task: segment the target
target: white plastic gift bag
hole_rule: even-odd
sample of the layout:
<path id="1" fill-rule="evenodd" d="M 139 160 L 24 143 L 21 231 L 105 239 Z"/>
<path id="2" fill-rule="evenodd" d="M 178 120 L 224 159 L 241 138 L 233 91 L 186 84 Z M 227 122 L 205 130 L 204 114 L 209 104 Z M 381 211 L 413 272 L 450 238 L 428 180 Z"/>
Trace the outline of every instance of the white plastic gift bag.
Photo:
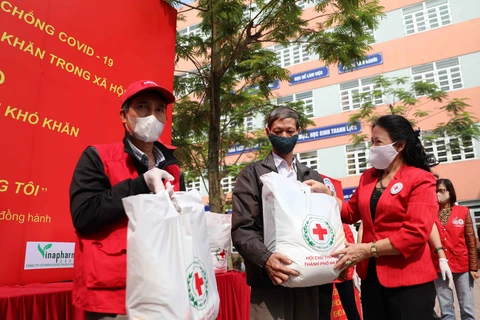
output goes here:
<path id="1" fill-rule="evenodd" d="M 301 274 L 295 277 L 291 276 L 283 285 L 287 287 L 306 287 L 330 283 L 339 276 L 340 271 L 333 268 L 338 259 L 331 256 L 332 252 L 345 248 L 345 238 L 338 205 L 334 197 L 324 194 L 312 193 L 309 186 L 280 175 L 274 172 L 262 176 L 263 187 L 262 192 L 264 223 L 264 243 L 270 251 L 282 253 L 294 262 L 289 266 Z"/>
<path id="2" fill-rule="evenodd" d="M 227 256 L 231 249 L 231 214 L 221 214 L 209 212 L 206 212 L 206 219 L 210 243 L 210 250 L 215 274 L 226 273 L 227 271 Z"/>
<path id="3" fill-rule="evenodd" d="M 129 319 L 191 319 L 191 314 L 186 277 L 184 270 L 186 269 L 183 243 L 185 232 L 181 217 L 173 205 L 167 191 L 156 194 L 148 194 L 132 196 L 123 199 L 124 208 L 129 219 L 127 239 L 127 272 L 126 295 L 126 306 Z"/>
<path id="4" fill-rule="evenodd" d="M 189 303 L 192 319 L 199 320 L 215 320 L 218 314 L 220 302 L 217 287 L 214 269 L 210 252 L 210 245 L 204 207 L 201 197 L 198 191 L 193 190 L 189 192 L 178 192 L 174 194 L 173 201 L 177 208 L 181 209 L 181 214 L 182 222 L 185 233 L 183 240 L 183 244 L 185 265 L 185 272 Z"/>

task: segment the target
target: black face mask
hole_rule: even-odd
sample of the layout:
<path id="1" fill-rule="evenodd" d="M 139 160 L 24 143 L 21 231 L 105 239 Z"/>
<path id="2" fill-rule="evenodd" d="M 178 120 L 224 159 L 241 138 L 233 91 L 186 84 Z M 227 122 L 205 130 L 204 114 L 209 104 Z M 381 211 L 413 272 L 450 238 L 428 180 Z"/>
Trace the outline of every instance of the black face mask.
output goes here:
<path id="1" fill-rule="evenodd" d="M 295 136 L 288 137 L 278 136 L 272 133 L 270 133 L 268 137 L 274 149 L 274 150 L 283 155 L 289 154 L 294 148 L 298 140 L 298 134 L 294 135 Z"/>

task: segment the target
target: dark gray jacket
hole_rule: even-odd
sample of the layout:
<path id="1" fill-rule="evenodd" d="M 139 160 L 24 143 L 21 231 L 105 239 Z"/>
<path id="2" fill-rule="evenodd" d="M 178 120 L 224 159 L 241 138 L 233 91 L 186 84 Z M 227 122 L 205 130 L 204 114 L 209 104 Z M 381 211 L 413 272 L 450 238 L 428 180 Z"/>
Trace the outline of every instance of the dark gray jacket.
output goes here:
<path id="1" fill-rule="evenodd" d="M 266 262 L 272 253 L 266 247 L 264 243 L 263 232 L 263 217 L 262 190 L 263 184 L 259 178 L 263 175 L 272 172 L 278 172 L 276 168 L 272 153 L 271 153 L 264 159 L 250 164 L 241 171 L 237 179 L 233 193 L 232 198 L 233 207 L 232 212 L 232 232 L 231 230 L 233 244 L 242 257 L 244 257 L 247 276 L 247 283 L 253 287 L 270 287 L 274 286 L 268 276 L 264 267 Z M 323 182 L 318 172 L 298 162 L 296 160 L 297 172 L 297 180 L 304 181 L 311 179 Z"/>

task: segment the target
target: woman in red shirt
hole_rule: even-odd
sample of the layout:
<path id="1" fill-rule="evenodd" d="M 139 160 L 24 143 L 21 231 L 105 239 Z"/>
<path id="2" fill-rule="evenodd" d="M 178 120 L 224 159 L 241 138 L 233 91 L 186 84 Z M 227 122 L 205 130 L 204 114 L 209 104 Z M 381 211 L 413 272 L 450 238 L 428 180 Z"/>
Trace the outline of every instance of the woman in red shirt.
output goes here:
<path id="1" fill-rule="evenodd" d="M 439 205 L 438 217 L 435 222 L 439 230 L 442 246 L 435 250 L 444 250 L 444 251 L 453 275 L 453 279 L 455 286 L 462 320 L 475 320 L 473 287 L 474 281 L 479 277 L 478 270 L 478 255 L 476 245 L 476 239 L 472 221 L 468 208 L 456 205 L 456 195 L 455 190 L 451 181 L 447 179 L 437 179 L 437 197 Z M 454 303 L 454 298 L 453 291 L 446 281 L 439 276 L 435 281 L 435 285 L 441 311 L 442 319 L 455 320 Z"/>
<path id="2" fill-rule="evenodd" d="M 433 282 L 437 277 L 430 253 L 428 243 L 438 208 L 435 192 L 436 182 L 429 166 L 429 159 L 419 139 L 408 120 L 398 115 L 389 115 L 378 118 L 372 127 L 370 162 L 373 167 L 363 173 L 356 191 L 348 202 L 339 202 L 343 222 L 350 224 L 363 220 L 363 234 L 362 243 L 348 244 L 346 248 L 336 253 L 340 258 L 335 268 L 343 269 L 357 265 L 357 272 L 361 279 L 362 301 L 364 319 L 424 320 L 433 319 L 432 311 L 435 303 L 435 287 Z M 319 183 L 307 181 L 313 191 L 327 193 L 326 187 Z"/>

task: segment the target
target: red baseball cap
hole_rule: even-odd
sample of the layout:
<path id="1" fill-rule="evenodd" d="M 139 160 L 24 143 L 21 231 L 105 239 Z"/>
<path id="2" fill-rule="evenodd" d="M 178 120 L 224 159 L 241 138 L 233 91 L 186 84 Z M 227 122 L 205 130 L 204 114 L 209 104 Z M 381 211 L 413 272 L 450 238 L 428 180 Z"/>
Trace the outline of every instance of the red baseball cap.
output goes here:
<path id="1" fill-rule="evenodd" d="M 167 89 L 158 85 L 154 81 L 148 80 L 139 80 L 129 85 L 124 93 L 121 98 L 121 103 L 123 106 L 124 102 L 136 94 L 144 90 L 151 89 L 158 91 L 165 99 L 167 104 L 173 103 L 175 100 L 173 93 Z"/>

